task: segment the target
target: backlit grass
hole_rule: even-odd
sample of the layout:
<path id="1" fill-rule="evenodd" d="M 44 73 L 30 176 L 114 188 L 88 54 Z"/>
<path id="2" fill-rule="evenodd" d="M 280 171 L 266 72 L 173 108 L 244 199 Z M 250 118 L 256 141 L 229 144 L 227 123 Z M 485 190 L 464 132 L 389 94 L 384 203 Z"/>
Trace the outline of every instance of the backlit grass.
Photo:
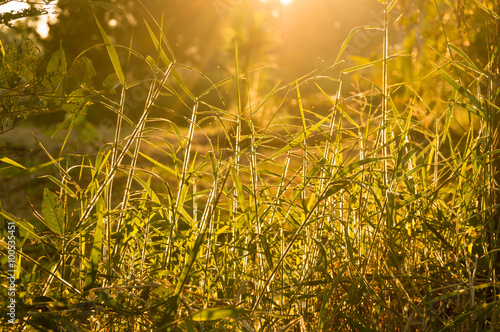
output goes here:
<path id="1" fill-rule="evenodd" d="M 237 44 L 234 51 L 235 75 L 217 83 L 199 75 L 211 88 L 194 96 L 180 74 L 187 68 L 173 61 L 159 28 L 152 26 L 150 36 L 159 53 L 148 57 L 122 47 L 149 67 L 151 77 L 142 115 L 135 123 L 124 114 L 128 92 L 135 82 L 128 83 L 114 46 L 101 28 L 119 85 L 118 95 L 94 98 L 117 116 L 115 139 L 90 156 L 72 156 L 71 164 L 47 153 L 59 176 L 49 178 L 59 189 L 45 192 L 37 219 L 22 220 L 2 210 L 1 220 L 17 222 L 19 247 L 17 264 L 19 325 L 28 330 L 154 331 L 158 330 L 217 331 L 494 331 L 499 319 L 498 290 L 498 227 L 493 180 L 498 151 L 492 148 L 492 134 L 495 129 L 491 114 L 499 111 L 489 95 L 457 81 L 454 76 L 465 71 L 482 81 L 490 73 L 464 58 L 453 60 L 442 54 L 443 62 L 430 69 L 429 75 L 449 87 L 451 99 L 429 126 L 419 115 L 426 103 L 409 82 L 389 82 L 386 74 L 391 65 L 386 33 L 381 61 L 358 68 L 346 68 L 340 53 L 333 68 L 343 68 L 338 76 L 309 75 L 288 84 L 282 84 L 257 97 L 238 63 Z M 342 85 L 350 73 L 382 65 L 381 85 L 371 84 L 368 91 Z M 165 95 L 176 99 L 188 114 L 182 126 L 166 117 L 151 116 L 151 111 L 173 112 L 158 102 Z M 327 114 L 308 108 L 302 92 L 305 85 L 314 86 Z M 455 111 L 475 115 L 461 119 L 463 131 L 456 138 L 451 135 Z M 228 101 L 218 92 L 223 88 L 233 92 Z M 221 107 L 205 101 L 219 95 Z M 399 88 L 412 92 L 401 97 Z M 121 130 L 128 122 L 134 130 Z"/>

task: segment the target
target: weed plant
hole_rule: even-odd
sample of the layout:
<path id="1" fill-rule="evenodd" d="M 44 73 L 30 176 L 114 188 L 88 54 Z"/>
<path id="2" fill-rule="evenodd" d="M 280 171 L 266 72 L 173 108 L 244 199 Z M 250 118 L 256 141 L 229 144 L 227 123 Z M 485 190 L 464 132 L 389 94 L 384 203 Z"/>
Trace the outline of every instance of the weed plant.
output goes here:
<path id="1" fill-rule="evenodd" d="M 451 88 L 449 104 L 431 127 L 423 125 L 415 114 L 423 103 L 410 82 L 389 82 L 387 73 L 394 55 L 389 54 L 387 16 L 392 8 L 386 3 L 383 52 L 376 62 L 348 68 L 342 56 L 358 28 L 348 36 L 333 67 L 340 75 L 308 75 L 289 84 L 278 85 L 262 97 L 253 92 L 256 82 L 248 82 L 238 63 L 238 44 L 234 48 L 234 75 L 216 83 L 194 69 L 177 63 L 158 23 L 147 25 L 158 54 L 144 56 L 127 47 L 112 45 L 104 29 L 99 25 L 114 71 L 116 94 L 96 94 L 93 100 L 117 115 L 115 139 L 92 155 L 84 155 L 69 165 L 62 156 L 47 155 L 60 176 L 48 176 L 58 187 L 57 191 L 44 190 L 41 211 L 35 212 L 36 220 L 21 220 L 1 209 L 2 223 L 16 222 L 18 247 L 16 263 L 18 329 L 49 331 L 314 331 L 495 331 L 500 321 L 498 239 L 496 191 L 493 179 L 498 152 L 492 143 L 498 104 L 494 104 L 491 68 L 478 68 L 465 53 L 453 45 L 422 81 L 432 77 Z M 149 68 L 148 91 L 141 118 L 133 123 L 124 113 L 128 90 L 142 82 L 129 82 L 117 52 L 139 59 Z M 371 83 L 366 90 L 346 93 L 345 76 L 381 65 L 382 85 Z M 314 85 L 331 109 L 326 116 L 306 108 L 301 92 L 305 84 Z M 164 95 L 176 100 L 188 114 L 184 127 L 168 119 L 172 110 L 157 102 Z M 449 133 L 455 109 L 470 113 L 471 122 L 458 140 Z M 188 70 L 211 86 L 201 94 L 192 93 L 180 74 Z M 393 97 L 403 87 L 414 93 L 403 102 L 395 102 Z M 219 97 L 221 107 L 204 101 L 215 96 Z M 469 74 L 477 87 L 457 78 Z M 7 289 L 4 283 L 2 311 L 7 307 Z M 222 88 L 232 90 L 231 98 L 222 98 Z M 5 157 L 11 168 L 21 166 Z M 323 88 L 335 82 L 334 92 Z M 286 110 L 290 98 L 297 102 Z"/>

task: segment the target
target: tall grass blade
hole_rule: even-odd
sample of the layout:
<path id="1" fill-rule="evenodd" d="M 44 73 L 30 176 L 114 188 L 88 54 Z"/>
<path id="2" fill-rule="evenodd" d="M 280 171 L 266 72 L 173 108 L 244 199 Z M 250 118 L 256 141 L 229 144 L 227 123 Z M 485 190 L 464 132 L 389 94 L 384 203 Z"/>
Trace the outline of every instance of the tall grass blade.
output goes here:
<path id="1" fill-rule="evenodd" d="M 99 264 L 101 260 L 102 250 L 103 226 L 104 215 L 105 207 L 104 201 L 105 200 L 101 199 L 96 206 L 97 210 L 97 217 L 95 230 L 94 237 L 89 260 L 89 267 L 85 281 L 84 291 L 88 291 L 93 288 L 95 283 L 98 271 Z"/>
<path id="2" fill-rule="evenodd" d="M 125 85 L 125 78 L 120 62 L 118 55 L 115 48 L 111 42 L 110 38 L 109 37 L 101 25 L 98 19 L 94 15 L 95 19 L 95 20 L 103 38 L 106 45 L 106 48 L 116 74 L 120 82 L 124 87 Z"/>

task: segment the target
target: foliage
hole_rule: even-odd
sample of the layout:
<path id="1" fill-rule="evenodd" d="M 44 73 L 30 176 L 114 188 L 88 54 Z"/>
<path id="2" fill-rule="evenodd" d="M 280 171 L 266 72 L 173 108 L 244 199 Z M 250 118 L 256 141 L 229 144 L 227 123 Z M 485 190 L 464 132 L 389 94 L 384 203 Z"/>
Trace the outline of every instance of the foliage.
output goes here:
<path id="1" fill-rule="evenodd" d="M 22 36 L 9 45 L 4 45 L 0 40 L 0 133 L 10 129 L 21 121 L 39 114 L 61 111 L 71 112 L 80 111 L 86 107 L 89 100 L 87 97 L 95 92 L 92 79 L 96 76 L 96 72 L 91 62 L 86 57 L 77 57 L 69 61 L 71 65 L 69 69 L 65 51 L 61 45 L 47 56 L 43 55 L 39 47 L 28 36 Z M 20 11 L 16 13 L 9 12 L 3 13 L 1 18 L 5 24 L 11 27 L 10 20 L 21 17 L 25 17 L 25 11 Z M 34 8 L 33 4 L 27 11 L 33 16 L 46 13 L 46 9 Z M 44 1 L 47 5 L 52 1 Z"/>
<path id="2" fill-rule="evenodd" d="M 0 112 L 1 116 L 0 125 L 2 131 L 11 129 L 18 122 L 38 114 L 64 110 L 70 112 L 74 112 L 86 106 L 87 96 L 93 94 L 93 88 L 92 79 L 96 74 L 91 62 L 85 57 L 76 59 L 68 71 L 65 51 L 61 48 L 52 55 L 45 71 L 42 67 L 42 54 L 30 39 L 24 38 L 12 44 L 3 52 L 0 65 L 2 73 L 0 77 Z"/>
<path id="3" fill-rule="evenodd" d="M 91 60 L 82 54 L 67 71 L 63 48 L 53 54 L 44 75 L 35 80 L 34 69 L 16 65 L 15 46 L 6 51 L 3 64 L 15 85 L 22 78 L 38 89 L 49 89 L 53 96 L 63 96 L 61 106 L 70 112 L 66 122 L 75 124 L 76 114 L 92 101 L 116 116 L 115 138 L 94 154 L 53 156 L 40 144 L 59 176 L 48 176 L 58 190 L 43 189 L 41 208 L 35 208 L 35 219 L 18 219 L 0 206 L 1 223 L 16 222 L 18 247 L 16 265 L 18 323 L 21 328 L 47 330 L 101 330 L 314 331 L 404 331 L 496 330 L 500 316 L 498 297 L 498 234 L 496 189 L 492 184 L 499 151 L 493 143 L 498 90 L 491 91 L 494 70 L 446 39 L 425 51 L 435 53 L 435 57 L 412 58 L 418 71 L 412 79 L 388 74 L 392 68 L 408 67 L 405 54 L 396 53 L 386 42 L 395 2 L 380 4 L 387 14 L 381 26 L 352 30 L 332 66 L 338 75 L 307 75 L 290 83 L 251 93 L 258 75 L 249 75 L 239 43 L 234 44 L 231 76 L 215 82 L 195 68 L 177 62 L 163 33 L 161 21 L 150 20 L 145 24 L 155 52 L 141 53 L 133 48 L 114 45 L 99 19 L 96 26 L 105 44 L 99 44 L 111 63 L 100 92 L 94 88 L 95 71 Z M 353 64 L 342 61 L 352 40 L 367 29 L 382 29 L 380 54 L 374 60 Z M 133 122 L 125 111 L 134 87 L 147 86 L 146 100 L 141 100 L 142 114 Z M 312 86 L 328 109 L 327 115 L 308 107 L 306 91 Z M 132 80 L 124 72 L 134 60 L 149 74 L 145 80 Z M 23 166 L 4 157 L 3 173 Z M 205 89 L 191 89 L 186 78 L 195 76 Z M 457 114 L 465 115 L 460 123 L 462 131 L 450 132 Z M 258 111 L 269 106 L 275 113 L 257 120 Z M 345 81 L 361 72 L 358 85 L 345 87 Z M 169 120 L 173 111 L 187 115 L 183 122 Z M 232 91 L 234 103 L 226 103 L 222 91 Z M 487 10 L 481 16 L 492 22 L 498 18 Z M 2 286 L 3 310 L 7 306 L 6 286 Z M 433 119 L 429 126 L 421 120 L 420 112 Z M 424 94 L 430 81 L 435 95 Z M 498 57 L 496 50 L 488 49 L 490 59 Z"/>

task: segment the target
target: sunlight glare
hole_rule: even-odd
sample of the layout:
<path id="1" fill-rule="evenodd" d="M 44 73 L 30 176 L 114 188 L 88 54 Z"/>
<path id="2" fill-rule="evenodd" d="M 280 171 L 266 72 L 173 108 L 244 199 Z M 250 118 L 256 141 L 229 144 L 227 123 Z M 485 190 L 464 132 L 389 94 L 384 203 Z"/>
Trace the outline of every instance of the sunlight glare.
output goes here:
<path id="1" fill-rule="evenodd" d="M 48 23 L 54 24 L 57 20 L 57 13 L 51 13 L 47 14 L 38 16 L 38 20 L 36 23 L 36 29 L 40 36 L 44 39 L 48 37 L 49 32 L 49 28 Z M 11 1 L 0 6 L 0 13 L 4 13 L 12 11 L 18 11 L 24 9 L 29 8 L 29 4 L 21 2 L 15 2 Z M 55 1 L 51 1 L 48 3 L 44 1 L 45 5 L 50 5 L 51 7 L 55 6 Z M 51 12 L 51 10 L 48 11 Z"/>
<path id="2" fill-rule="evenodd" d="M 282 5 L 286 5 L 290 4 L 295 0 L 280 0 L 280 1 Z M 262 2 L 266 3 L 269 1 L 267 0 L 259 0 Z"/>
<path id="3" fill-rule="evenodd" d="M 20 10 L 25 8 L 29 8 L 29 5 L 28 5 L 21 3 L 11 3 L 13 2 L 6 4 L 0 6 L 0 13 L 5 13 L 11 11 L 15 11 Z"/>

